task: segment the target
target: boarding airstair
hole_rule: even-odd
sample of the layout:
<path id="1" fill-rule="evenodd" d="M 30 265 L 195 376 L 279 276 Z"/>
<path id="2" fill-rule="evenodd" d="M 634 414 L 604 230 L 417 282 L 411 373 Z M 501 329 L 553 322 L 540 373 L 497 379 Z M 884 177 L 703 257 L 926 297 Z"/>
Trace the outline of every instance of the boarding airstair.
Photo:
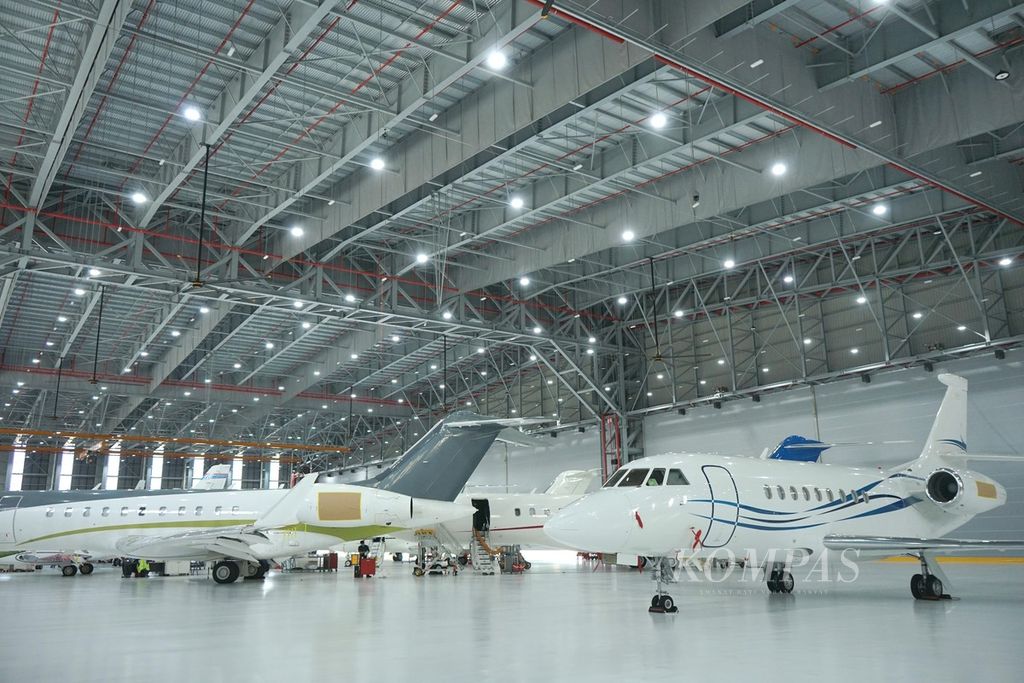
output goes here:
<path id="1" fill-rule="evenodd" d="M 473 536 L 470 545 L 470 561 L 474 570 L 479 573 L 486 575 L 492 575 L 500 572 L 500 566 L 496 558 L 500 553 L 499 549 L 494 549 L 488 544 L 485 532 L 474 529 Z"/>
<path id="2" fill-rule="evenodd" d="M 451 532 L 442 524 L 431 528 L 416 529 L 415 534 L 417 542 L 417 561 L 413 571 L 414 575 L 421 576 L 425 573 L 435 573 L 430 569 L 444 566 L 446 574 L 450 570 L 457 570 L 456 559 L 462 552 L 461 545 Z"/>
<path id="3" fill-rule="evenodd" d="M 376 537 L 372 539 L 370 547 L 369 556 L 375 558 L 377 562 L 377 567 L 380 568 L 386 554 L 386 541 L 385 537 Z"/>

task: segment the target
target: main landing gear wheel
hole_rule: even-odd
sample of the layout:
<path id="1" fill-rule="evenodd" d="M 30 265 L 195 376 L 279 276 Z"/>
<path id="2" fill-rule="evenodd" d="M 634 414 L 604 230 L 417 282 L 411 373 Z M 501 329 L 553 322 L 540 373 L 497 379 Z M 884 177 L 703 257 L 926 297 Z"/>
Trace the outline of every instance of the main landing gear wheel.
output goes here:
<path id="1" fill-rule="evenodd" d="M 767 585 L 770 593 L 774 594 L 778 593 L 785 594 L 790 594 L 794 590 L 795 584 L 794 578 L 790 572 L 783 570 L 775 569 L 771 571 L 767 580 Z"/>
<path id="2" fill-rule="evenodd" d="M 215 564 L 212 571 L 213 580 L 220 584 L 229 584 L 235 582 L 238 578 L 240 574 L 240 568 L 236 562 L 230 561 L 220 561 Z"/>
<path id="3" fill-rule="evenodd" d="M 94 567 L 91 563 L 84 563 L 79 566 L 79 570 L 82 575 L 89 575 L 93 573 Z"/>
<path id="4" fill-rule="evenodd" d="M 911 580 L 911 591 L 914 598 L 920 600 L 938 600 L 944 597 L 944 588 L 941 580 L 936 575 L 930 575 L 914 574 Z"/>
<path id="5" fill-rule="evenodd" d="M 265 560 L 261 560 L 257 563 L 249 562 L 245 562 L 245 573 L 244 580 L 259 580 L 263 579 L 270 566 L 269 562 Z"/>
<path id="6" fill-rule="evenodd" d="M 75 576 L 78 572 L 78 567 L 74 565 L 66 565 L 61 568 L 62 575 L 66 577 L 70 577 Z"/>

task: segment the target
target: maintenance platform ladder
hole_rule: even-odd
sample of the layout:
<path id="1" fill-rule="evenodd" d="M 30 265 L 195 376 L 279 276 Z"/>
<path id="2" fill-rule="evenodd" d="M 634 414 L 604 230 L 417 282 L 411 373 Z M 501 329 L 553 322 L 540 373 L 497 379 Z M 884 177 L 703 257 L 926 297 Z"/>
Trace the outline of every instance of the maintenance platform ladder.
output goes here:
<path id="1" fill-rule="evenodd" d="M 500 566 L 496 558 L 496 551 L 490 547 L 483 532 L 474 529 L 472 539 L 470 545 L 470 561 L 474 570 L 485 575 L 493 575 L 500 572 Z"/>
<path id="2" fill-rule="evenodd" d="M 431 528 L 417 529 L 415 533 L 421 557 L 424 549 L 435 555 L 447 555 L 455 558 L 462 550 L 461 545 L 458 541 L 444 525 L 438 525 Z"/>
<path id="3" fill-rule="evenodd" d="M 377 566 L 379 569 L 382 565 L 383 560 L 386 553 L 386 541 L 385 537 L 376 537 L 371 542 L 369 556 L 375 558 L 377 562 Z"/>

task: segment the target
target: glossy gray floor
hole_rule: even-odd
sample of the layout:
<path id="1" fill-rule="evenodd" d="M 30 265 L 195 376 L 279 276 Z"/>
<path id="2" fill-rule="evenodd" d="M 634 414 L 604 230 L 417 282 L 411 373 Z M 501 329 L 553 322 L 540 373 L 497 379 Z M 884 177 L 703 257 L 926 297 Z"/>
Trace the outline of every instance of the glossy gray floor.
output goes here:
<path id="1" fill-rule="evenodd" d="M 406 566 L 388 564 L 388 577 L 355 581 L 347 571 L 332 575 L 273 574 L 264 582 L 219 586 L 204 578 L 155 578 L 125 581 L 106 568 L 89 577 L 63 578 L 52 571 L 0 576 L 4 632 L 0 641 L 0 681 L 202 681 L 289 682 L 329 680 L 515 681 L 617 681 L 710 679 L 768 681 L 839 680 L 1024 681 L 1024 650 L 1019 639 L 1024 620 L 1024 566 L 948 565 L 962 600 L 933 603 L 914 602 L 907 590 L 912 564 L 870 564 L 853 584 L 799 585 L 796 595 L 769 597 L 761 584 L 742 583 L 735 575 L 719 583 L 679 584 L 671 590 L 681 609 L 677 615 L 652 615 L 645 610 L 653 590 L 648 576 L 624 569 L 539 565 L 524 576 L 411 577 Z"/>

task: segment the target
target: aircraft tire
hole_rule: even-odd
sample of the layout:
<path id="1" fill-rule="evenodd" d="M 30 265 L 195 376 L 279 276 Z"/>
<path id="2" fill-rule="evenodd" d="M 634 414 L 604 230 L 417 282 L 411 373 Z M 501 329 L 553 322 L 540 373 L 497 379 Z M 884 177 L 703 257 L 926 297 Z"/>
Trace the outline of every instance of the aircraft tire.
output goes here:
<path id="1" fill-rule="evenodd" d="M 919 600 L 925 598 L 925 582 L 924 577 L 920 574 L 914 574 L 911 579 L 911 591 L 914 598 Z"/>
<path id="2" fill-rule="evenodd" d="M 82 575 L 90 575 L 93 573 L 94 567 L 91 563 L 86 562 L 79 566 L 79 570 Z"/>
<path id="3" fill-rule="evenodd" d="M 212 575 L 215 582 L 221 584 L 229 584 L 235 582 L 238 578 L 241 572 L 237 562 L 229 561 L 220 561 L 215 564 L 212 571 Z"/>
<path id="4" fill-rule="evenodd" d="M 75 576 L 78 572 L 78 567 L 74 565 L 66 565 L 61 568 L 62 575 L 66 577 L 70 577 Z"/>
<path id="5" fill-rule="evenodd" d="M 931 575 L 926 578 L 924 583 L 929 597 L 937 599 L 943 597 L 943 585 L 940 579 L 937 576 Z"/>
<path id="6" fill-rule="evenodd" d="M 790 572 L 782 572 L 778 581 L 777 582 L 778 591 L 785 594 L 791 594 L 795 586 L 794 578 Z"/>
<path id="7" fill-rule="evenodd" d="M 673 611 L 674 605 L 674 600 L 669 595 L 665 595 L 661 597 L 660 606 L 667 612 Z"/>

